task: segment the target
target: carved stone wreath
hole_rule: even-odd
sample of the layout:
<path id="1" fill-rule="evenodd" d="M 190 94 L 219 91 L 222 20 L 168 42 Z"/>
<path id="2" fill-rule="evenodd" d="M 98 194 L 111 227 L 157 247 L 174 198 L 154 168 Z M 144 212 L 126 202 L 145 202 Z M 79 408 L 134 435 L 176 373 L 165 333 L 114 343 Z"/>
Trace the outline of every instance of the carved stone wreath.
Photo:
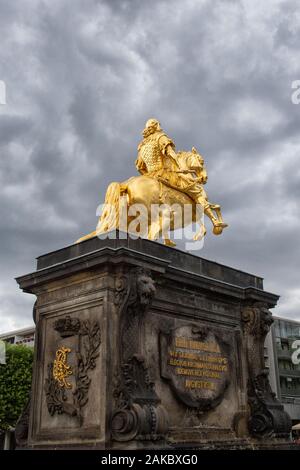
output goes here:
<path id="1" fill-rule="evenodd" d="M 69 394 L 67 394 L 66 387 L 62 386 L 56 378 L 53 372 L 54 361 L 48 364 L 48 375 L 45 381 L 46 402 L 48 410 L 51 416 L 64 413 L 78 418 L 80 426 L 83 422 L 82 409 L 88 401 L 88 393 L 91 381 L 90 373 L 96 366 L 96 360 L 99 355 L 99 350 L 101 342 L 101 330 L 98 322 L 92 322 L 89 320 L 82 321 L 77 318 L 73 318 L 67 316 L 58 320 L 54 324 L 54 329 L 59 332 L 61 338 L 65 338 L 73 336 L 77 336 L 77 346 L 76 353 L 77 363 L 73 368 L 75 384 L 71 393 L 72 399 L 68 400 Z"/>

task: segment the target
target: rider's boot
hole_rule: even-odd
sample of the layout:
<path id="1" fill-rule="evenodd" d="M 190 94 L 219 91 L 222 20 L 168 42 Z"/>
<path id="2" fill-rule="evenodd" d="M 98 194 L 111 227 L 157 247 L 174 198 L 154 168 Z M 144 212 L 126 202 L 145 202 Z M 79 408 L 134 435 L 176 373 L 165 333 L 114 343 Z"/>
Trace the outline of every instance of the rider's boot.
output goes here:
<path id="1" fill-rule="evenodd" d="M 209 217 L 214 226 L 217 226 L 219 223 L 219 221 L 215 216 L 212 210 L 208 204 L 204 209 L 204 213 Z"/>

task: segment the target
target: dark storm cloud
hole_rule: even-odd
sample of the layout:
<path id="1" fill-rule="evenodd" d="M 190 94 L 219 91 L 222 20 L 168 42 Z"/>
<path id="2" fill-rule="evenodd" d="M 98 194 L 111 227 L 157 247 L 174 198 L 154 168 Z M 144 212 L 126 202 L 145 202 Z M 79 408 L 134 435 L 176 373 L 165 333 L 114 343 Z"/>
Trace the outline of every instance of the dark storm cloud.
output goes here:
<path id="1" fill-rule="evenodd" d="M 298 237 L 300 228 L 299 199 L 299 154 L 300 148 L 299 125 L 300 107 L 291 103 L 291 82 L 300 78 L 299 62 L 300 8 L 295 1 L 216 0 L 157 1 L 28 1 L 21 2 L 0 1 L 0 18 L 1 32 L 0 79 L 5 80 L 7 88 L 7 106 L 0 106 L 0 189 L 1 219 L 0 248 L 1 252 L 0 305 L 2 332 L 31 322 L 31 297 L 19 292 L 13 277 L 34 270 L 34 257 L 71 243 L 94 227 L 96 206 L 103 200 L 107 184 L 113 180 L 123 180 L 135 173 L 136 149 L 145 120 L 157 116 L 169 135 L 174 138 L 178 149 L 190 149 L 194 144 L 205 157 L 209 176 L 207 191 L 212 201 L 221 203 L 229 229 L 219 238 L 208 235 L 201 255 L 265 277 L 265 288 L 283 295 L 276 313 L 299 319 L 300 295 L 298 267 L 300 260 Z"/>

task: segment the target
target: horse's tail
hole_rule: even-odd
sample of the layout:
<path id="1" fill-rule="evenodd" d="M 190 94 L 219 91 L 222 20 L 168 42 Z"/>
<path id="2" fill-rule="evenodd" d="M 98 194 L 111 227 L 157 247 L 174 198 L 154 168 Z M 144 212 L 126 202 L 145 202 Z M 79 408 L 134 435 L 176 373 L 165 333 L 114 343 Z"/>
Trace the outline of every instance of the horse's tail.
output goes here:
<path id="1" fill-rule="evenodd" d="M 127 188 L 125 183 L 112 182 L 108 187 L 106 193 L 105 199 L 104 206 L 97 228 L 97 234 L 113 230 L 119 228 L 120 204 L 120 198 L 126 191 Z"/>

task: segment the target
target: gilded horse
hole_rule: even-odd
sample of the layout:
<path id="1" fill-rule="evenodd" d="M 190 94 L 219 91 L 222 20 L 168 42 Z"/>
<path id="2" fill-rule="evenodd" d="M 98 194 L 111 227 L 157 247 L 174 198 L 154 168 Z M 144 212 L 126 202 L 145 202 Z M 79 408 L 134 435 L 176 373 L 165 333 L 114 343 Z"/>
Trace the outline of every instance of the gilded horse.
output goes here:
<path id="1" fill-rule="evenodd" d="M 173 231 L 196 222 L 199 226 L 199 230 L 194 237 L 194 241 L 202 238 L 206 232 L 202 219 L 203 210 L 199 210 L 199 203 L 197 206 L 190 196 L 181 191 L 168 186 L 161 180 L 145 175 L 130 178 L 122 183 L 114 182 L 109 185 L 106 192 L 104 207 L 95 231 L 81 238 L 76 242 L 80 242 L 115 229 L 131 232 L 130 227 L 137 219 L 137 214 L 132 209 L 136 209 L 146 215 L 146 222 L 139 217 L 138 228 L 134 233 L 151 240 L 156 240 L 162 236 L 166 245 L 176 246 L 174 242 L 169 239 L 168 231 Z M 193 148 L 191 152 L 177 152 L 177 159 L 178 169 L 173 171 L 190 174 L 194 181 L 202 185 L 206 184 L 207 178 L 203 157 Z M 208 206 L 217 215 L 213 220 L 213 234 L 220 235 L 227 224 L 223 223 L 220 206 L 209 203 L 205 192 L 203 188 L 203 207 Z M 191 207 L 190 217 L 183 217 L 185 207 Z M 158 206 L 159 209 L 154 221 L 152 207 Z M 122 209 L 125 205 L 126 215 L 125 220 L 121 215 Z M 146 229 L 140 230 L 143 225 Z"/>

